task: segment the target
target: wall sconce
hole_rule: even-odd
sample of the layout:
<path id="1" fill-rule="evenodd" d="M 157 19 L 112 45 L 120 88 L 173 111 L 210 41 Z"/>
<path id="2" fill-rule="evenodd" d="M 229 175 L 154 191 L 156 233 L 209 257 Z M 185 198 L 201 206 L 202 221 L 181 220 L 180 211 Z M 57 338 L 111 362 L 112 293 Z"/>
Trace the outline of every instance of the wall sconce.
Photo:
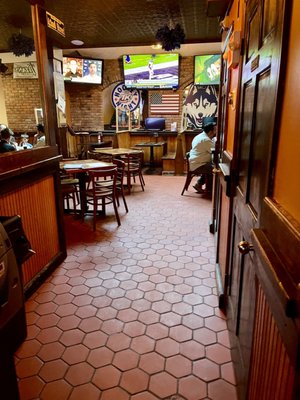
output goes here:
<path id="1" fill-rule="evenodd" d="M 221 30 L 222 29 L 225 31 L 229 30 L 231 23 L 230 18 L 229 16 L 225 16 L 225 17 L 220 23 Z"/>
<path id="2" fill-rule="evenodd" d="M 228 103 L 233 111 L 237 110 L 236 109 L 236 91 L 234 90 L 235 91 L 230 91 L 228 95 Z"/>

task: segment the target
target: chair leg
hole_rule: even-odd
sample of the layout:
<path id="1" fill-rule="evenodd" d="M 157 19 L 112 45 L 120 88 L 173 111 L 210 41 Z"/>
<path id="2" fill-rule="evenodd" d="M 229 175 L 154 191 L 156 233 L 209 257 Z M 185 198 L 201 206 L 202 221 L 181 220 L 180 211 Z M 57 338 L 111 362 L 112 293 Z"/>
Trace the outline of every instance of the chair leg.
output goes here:
<path id="1" fill-rule="evenodd" d="M 93 204 L 93 231 L 97 230 L 96 229 L 96 225 L 97 209 L 97 199 L 94 199 Z"/>
<path id="2" fill-rule="evenodd" d="M 188 190 L 190 184 L 192 179 L 192 175 L 191 173 L 187 173 L 186 179 L 183 189 L 181 193 L 182 196 L 184 192 Z"/>
<path id="3" fill-rule="evenodd" d="M 122 186 L 120 190 L 124 205 L 126 212 L 127 213 L 128 213 L 128 209 L 127 204 L 124 193 L 124 190 Z"/>
<path id="4" fill-rule="evenodd" d="M 119 227 L 121 224 L 119 216 L 116 202 L 115 197 L 114 196 L 113 199 L 113 205 L 117 221 Z"/>
<path id="5" fill-rule="evenodd" d="M 143 177 L 142 176 L 141 172 L 139 172 L 139 178 L 142 189 L 144 191 Z"/>

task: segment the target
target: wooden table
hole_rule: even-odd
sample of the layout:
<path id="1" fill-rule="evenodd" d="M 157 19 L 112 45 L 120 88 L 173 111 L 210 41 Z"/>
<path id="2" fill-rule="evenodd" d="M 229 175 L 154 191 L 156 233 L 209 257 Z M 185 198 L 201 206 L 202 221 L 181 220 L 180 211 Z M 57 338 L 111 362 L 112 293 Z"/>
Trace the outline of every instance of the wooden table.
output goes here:
<path id="1" fill-rule="evenodd" d="M 82 219 L 87 211 L 86 196 L 86 189 L 87 173 L 88 171 L 96 168 L 99 169 L 107 167 L 112 167 L 116 166 L 112 163 L 105 162 L 92 159 L 88 159 L 84 160 L 75 160 L 60 162 L 60 168 L 66 172 L 73 175 L 74 173 L 78 177 L 79 183 L 80 194 L 81 214 Z"/>
<path id="2" fill-rule="evenodd" d="M 144 142 L 142 143 L 138 143 L 134 145 L 137 147 L 149 147 L 150 149 L 150 157 L 149 164 L 150 168 L 154 168 L 155 167 L 154 156 L 154 147 L 163 147 L 163 156 L 166 152 L 167 143 L 165 142 Z"/>
<path id="3" fill-rule="evenodd" d="M 139 154 L 143 151 L 142 150 L 127 148 L 111 148 L 113 149 L 97 148 L 99 149 L 94 149 L 93 153 L 94 152 L 98 154 L 109 155 L 113 157 L 117 157 L 135 154 Z M 126 175 L 127 179 L 127 186 L 128 192 L 130 195 L 131 181 L 131 175 L 128 167 L 128 171 L 125 170 Z"/>
<path id="4" fill-rule="evenodd" d="M 136 149 L 124 148 L 114 148 L 110 149 L 104 148 L 97 148 L 92 151 L 99 154 L 107 155 L 110 155 L 114 157 L 121 156 L 121 155 L 136 154 L 140 153 L 141 150 Z"/>

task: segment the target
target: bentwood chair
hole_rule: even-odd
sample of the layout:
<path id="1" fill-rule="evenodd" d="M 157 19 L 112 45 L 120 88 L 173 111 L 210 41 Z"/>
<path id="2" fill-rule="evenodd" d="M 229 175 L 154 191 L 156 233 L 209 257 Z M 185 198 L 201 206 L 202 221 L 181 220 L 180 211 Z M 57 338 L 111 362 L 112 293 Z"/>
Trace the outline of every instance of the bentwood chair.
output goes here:
<path id="1" fill-rule="evenodd" d="M 61 190 L 64 202 L 64 209 L 69 211 L 72 207 L 70 206 L 73 206 L 74 213 L 76 213 L 76 206 L 80 203 L 79 198 L 79 180 L 76 178 L 69 175 L 67 175 L 62 172 L 60 174 L 60 178 Z"/>
<path id="2" fill-rule="evenodd" d="M 183 195 L 185 191 L 188 191 L 189 186 L 191 182 L 194 177 L 200 176 L 200 174 L 198 173 L 196 173 L 190 170 L 190 168 L 189 159 L 190 155 L 188 151 L 186 154 L 186 160 L 187 168 L 186 179 L 181 195 Z M 209 180 L 208 173 L 201 173 L 201 175 L 203 179 L 203 184 L 205 183 L 206 185 L 206 187 Z M 205 193 L 205 191 L 202 192 Z"/>
<path id="3" fill-rule="evenodd" d="M 96 231 L 96 220 L 98 208 L 100 206 L 103 213 L 105 216 L 106 205 L 111 204 L 113 205 L 115 215 L 117 220 L 118 226 L 122 225 L 121 224 L 117 207 L 117 190 L 116 186 L 117 178 L 117 167 L 107 167 L 99 169 L 91 170 L 88 171 L 91 188 L 86 190 L 86 194 L 87 204 L 93 206 L 93 230 Z"/>
<path id="4" fill-rule="evenodd" d="M 103 154 L 95 152 L 96 151 L 89 150 L 87 154 L 88 158 L 89 159 L 93 159 L 106 162 L 112 162 L 113 157 L 110 155 Z"/>
<path id="5" fill-rule="evenodd" d="M 127 181 L 128 191 L 130 194 L 131 188 L 131 178 L 133 178 L 133 182 L 135 182 L 135 178 L 138 177 L 139 179 L 142 190 L 144 191 L 145 182 L 143 177 L 142 170 L 142 166 L 144 153 L 142 152 L 143 151 L 132 154 L 128 154 L 124 156 L 122 156 L 122 159 L 125 163 L 125 174 L 127 177 Z"/>
<path id="6" fill-rule="evenodd" d="M 128 208 L 125 197 L 124 192 L 124 185 L 123 181 L 124 181 L 125 162 L 119 159 L 113 159 L 113 164 L 117 166 L 117 180 L 116 184 L 117 192 L 117 203 L 119 207 L 119 194 L 120 194 L 123 200 L 124 205 L 126 212 L 128 212 Z"/>

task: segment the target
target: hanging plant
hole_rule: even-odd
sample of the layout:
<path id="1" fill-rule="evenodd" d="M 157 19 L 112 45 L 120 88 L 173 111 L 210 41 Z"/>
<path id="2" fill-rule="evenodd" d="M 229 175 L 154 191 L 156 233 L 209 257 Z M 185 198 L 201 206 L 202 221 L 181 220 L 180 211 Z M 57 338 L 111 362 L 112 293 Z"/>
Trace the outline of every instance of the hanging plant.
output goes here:
<path id="1" fill-rule="evenodd" d="M 156 34 L 156 40 L 160 42 L 162 44 L 162 48 L 167 51 L 171 51 L 177 48 L 180 48 L 181 44 L 184 42 L 185 36 L 184 32 L 180 25 L 176 24 L 175 28 L 171 29 L 166 25 L 163 27 L 158 29 L 158 30 Z"/>
<path id="2" fill-rule="evenodd" d="M 13 54 L 18 57 L 24 55 L 27 57 L 29 56 L 33 53 L 34 49 L 34 43 L 33 39 L 26 36 L 21 33 L 17 34 L 13 34 L 9 40 L 9 47 Z"/>

